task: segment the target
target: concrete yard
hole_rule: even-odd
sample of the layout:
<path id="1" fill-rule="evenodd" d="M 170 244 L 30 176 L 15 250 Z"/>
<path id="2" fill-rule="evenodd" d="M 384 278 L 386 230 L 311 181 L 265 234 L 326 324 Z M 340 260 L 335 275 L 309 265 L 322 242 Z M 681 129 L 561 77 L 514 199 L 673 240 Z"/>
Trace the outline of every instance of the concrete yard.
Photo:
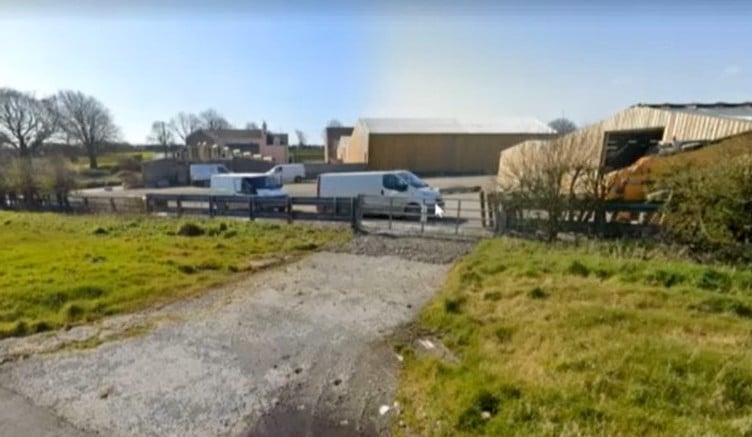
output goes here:
<path id="1" fill-rule="evenodd" d="M 383 435 L 399 408 L 392 405 L 398 357 L 384 339 L 411 320 L 441 285 L 451 261 L 471 249 L 468 243 L 363 237 L 348 246 L 244 278 L 237 283 L 207 292 L 203 296 L 146 312 L 107 319 L 95 325 L 0 342 L 0 405 L 28 411 L 16 416 L 6 410 L 0 417 L 0 435 L 7 437 L 34 435 L 188 436 Z M 112 340 L 83 349 L 60 341 L 65 338 L 81 341 L 106 331 Z M 389 405 L 389 412 L 381 415 L 380 408 Z"/>
<path id="2" fill-rule="evenodd" d="M 88 196 L 123 197 L 140 197 L 148 193 L 193 194 L 205 194 L 210 191 L 206 188 L 187 186 L 178 187 L 124 190 L 120 187 L 116 187 L 108 191 L 102 188 L 97 188 L 80 190 L 80 193 Z M 490 189 L 494 187 L 495 181 L 495 176 L 486 175 L 484 176 L 465 176 L 449 177 L 427 178 L 424 179 L 429 185 L 443 189 L 454 187 L 472 187 L 479 186 L 485 189 Z M 306 181 L 299 184 L 286 184 L 284 187 L 288 194 L 295 196 L 316 196 L 316 185 L 315 181 Z"/>

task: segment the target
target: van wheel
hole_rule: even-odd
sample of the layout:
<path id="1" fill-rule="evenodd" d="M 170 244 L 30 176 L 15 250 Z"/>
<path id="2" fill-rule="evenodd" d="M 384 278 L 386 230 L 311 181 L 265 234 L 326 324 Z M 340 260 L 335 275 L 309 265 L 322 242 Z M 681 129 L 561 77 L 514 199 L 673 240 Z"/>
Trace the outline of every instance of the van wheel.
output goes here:
<path id="1" fill-rule="evenodd" d="M 302 177 L 300 176 L 295 176 L 294 181 L 296 183 L 301 183 L 302 181 Z"/>

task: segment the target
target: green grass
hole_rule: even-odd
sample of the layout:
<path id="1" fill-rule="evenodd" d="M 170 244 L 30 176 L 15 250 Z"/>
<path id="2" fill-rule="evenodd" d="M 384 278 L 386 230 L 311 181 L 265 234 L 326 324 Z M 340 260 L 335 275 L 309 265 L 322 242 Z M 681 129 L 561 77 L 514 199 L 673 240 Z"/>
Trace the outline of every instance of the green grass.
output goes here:
<path id="1" fill-rule="evenodd" d="M 294 163 L 313 162 L 323 162 L 325 158 L 325 153 L 323 147 L 306 147 L 302 148 L 294 146 L 289 148 L 289 155 Z"/>
<path id="2" fill-rule="evenodd" d="M 252 260 L 310 252 L 331 242 L 341 241 L 348 237 L 338 229 L 327 229 L 293 225 L 267 224 L 215 219 L 179 220 L 139 217 L 91 217 L 25 213 L 0 212 L 0 337 L 20 336 L 93 320 L 109 315 L 127 312 L 194 294 L 242 275 Z M 195 223 L 203 232 L 197 236 L 180 236 L 179 230 L 189 228 L 188 222 Z"/>
<path id="3" fill-rule="evenodd" d="M 582 248 L 501 239 L 484 242 L 454 268 L 443 291 L 422 311 L 416 331 L 436 335 L 460 360 L 455 365 L 424 354 L 406 353 L 398 397 L 405 410 L 402 418 L 407 428 L 395 427 L 397 435 L 520 435 L 751 435 L 752 427 L 752 272 L 741 269 L 693 264 L 643 248 L 626 248 L 605 244 Z"/>

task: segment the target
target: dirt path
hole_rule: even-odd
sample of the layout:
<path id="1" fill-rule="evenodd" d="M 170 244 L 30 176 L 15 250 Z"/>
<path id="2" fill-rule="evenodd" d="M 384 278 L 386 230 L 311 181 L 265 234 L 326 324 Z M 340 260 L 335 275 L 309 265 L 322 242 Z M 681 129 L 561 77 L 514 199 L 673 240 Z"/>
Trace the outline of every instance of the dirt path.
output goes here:
<path id="1" fill-rule="evenodd" d="M 398 358 L 382 341 L 395 328 L 411 320 L 441 284 L 449 265 L 417 261 L 416 249 L 399 243 L 374 241 L 379 250 L 366 249 L 374 244 L 356 242 L 341 253 L 320 253 L 293 264 L 256 275 L 234 285 L 153 312 L 110 320 L 105 332 L 128 332 L 146 323 L 152 327 L 148 333 L 105 343 L 93 349 L 35 353 L 23 360 L 13 360 L 0 367 L 0 386 L 28 399 L 85 432 L 116 436 L 365 435 L 384 434 L 391 413 L 380 414 L 379 406 L 391 404 Z M 427 246 L 447 244 L 445 248 L 429 247 L 423 261 L 444 262 L 468 249 L 455 243 L 431 243 Z M 30 338 L 0 343 L 0 358 L 11 351 L 38 350 L 54 341 Z M 95 327 L 83 327 L 58 335 L 72 337 L 104 331 Z M 352 253 L 396 253 L 401 257 L 357 255 Z"/>

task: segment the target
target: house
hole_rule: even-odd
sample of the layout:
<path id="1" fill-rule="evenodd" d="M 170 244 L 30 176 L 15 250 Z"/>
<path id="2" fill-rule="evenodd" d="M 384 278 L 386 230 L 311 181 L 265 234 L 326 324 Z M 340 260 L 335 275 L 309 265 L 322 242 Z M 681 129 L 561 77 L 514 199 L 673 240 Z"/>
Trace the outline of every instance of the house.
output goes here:
<path id="1" fill-rule="evenodd" d="M 260 129 L 222 129 L 214 130 L 200 129 L 190 134 L 186 139 L 188 159 L 207 160 L 221 158 L 229 158 L 233 156 L 250 156 L 271 161 L 275 163 L 287 163 L 289 158 L 288 143 L 288 133 L 274 133 L 267 131 L 265 125 Z"/>

